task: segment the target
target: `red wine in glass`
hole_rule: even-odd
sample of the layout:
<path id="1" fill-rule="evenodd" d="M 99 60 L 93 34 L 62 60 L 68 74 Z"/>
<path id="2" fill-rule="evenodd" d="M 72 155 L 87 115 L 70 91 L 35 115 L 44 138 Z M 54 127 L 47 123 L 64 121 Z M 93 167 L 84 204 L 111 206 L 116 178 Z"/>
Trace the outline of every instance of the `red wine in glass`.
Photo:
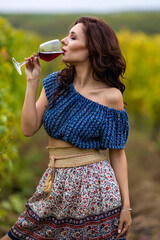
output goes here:
<path id="1" fill-rule="evenodd" d="M 39 58 L 47 62 L 51 61 L 56 58 L 61 54 L 64 52 L 56 52 L 52 51 L 54 52 L 40 52 L 36 55 L 40 57 Z"/>
<path id="2" fill-rule="evenodd" d="M 62 46 L 61 47 L 61 42 L 57 39 L 49 41 L 42 43 L 39 47 L 39 48 L 37 56 L 38 57 L 43 60 L 48 62 L 58 57 L 59 55 L 64 53 L 61 48 Z M 12 58 L 14 65 L 20 75 L 22 75 L 21 68 L 21 66 L 27 63 L 27 61 L 26 61 L 19 63 L 14 59 L 16 58 Z"/>

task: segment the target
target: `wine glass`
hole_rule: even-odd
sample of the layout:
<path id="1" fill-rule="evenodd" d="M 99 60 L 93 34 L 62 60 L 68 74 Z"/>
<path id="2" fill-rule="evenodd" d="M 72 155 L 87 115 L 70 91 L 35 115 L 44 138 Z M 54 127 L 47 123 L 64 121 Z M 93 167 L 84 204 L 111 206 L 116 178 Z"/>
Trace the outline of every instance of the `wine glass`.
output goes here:
<path id="1" fill-rule="evenodd" d="M 48 62 L 54 59 L 60 55 L 61 54 L 63 54 L 61 42 L 57 39 L 49 41 L 42 43 L 39 47 L 39 48 L 38 52 L 36 56 L 41 59 Z M 20 63 L 15 60 L 15 58 L 12 58 L 12 60 L 16 69 L 20 75 L 22 75 L 21 68 L 21 66 L 27 63 L 29 61 L 24 61 Z"/>

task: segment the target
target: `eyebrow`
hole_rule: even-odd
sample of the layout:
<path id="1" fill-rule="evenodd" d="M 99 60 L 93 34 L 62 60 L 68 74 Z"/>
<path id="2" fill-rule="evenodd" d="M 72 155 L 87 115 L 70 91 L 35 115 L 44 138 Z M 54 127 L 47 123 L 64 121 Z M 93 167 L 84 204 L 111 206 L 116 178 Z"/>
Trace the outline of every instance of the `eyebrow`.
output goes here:
<path id="1" fill-rule="evenodd" d="M 73 31 L 71 32 L 69 33 L 71 34 L 75 34 L 77 33 Z"/>

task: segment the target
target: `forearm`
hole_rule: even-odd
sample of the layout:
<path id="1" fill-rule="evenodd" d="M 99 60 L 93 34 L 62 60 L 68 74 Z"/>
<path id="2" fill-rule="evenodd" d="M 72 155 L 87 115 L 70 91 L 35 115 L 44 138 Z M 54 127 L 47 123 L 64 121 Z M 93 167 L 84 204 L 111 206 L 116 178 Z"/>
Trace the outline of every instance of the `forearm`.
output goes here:
<path id="1" fill-rule="evenodd" d="M 110 153 L 110 157 L 111 165 L 115 173 L 117 181 L 118 181 L 119 186 L 122 199 L 122 205 L 127 208 L 131 207 L 130 206 L 129 192 L 128 181 L 128 172 L 127 161 L 125 153 L 126 152 L 122 149 L 123 150 L 111 150 Z"/>
<path id="2" fill-rule="evenodd" d="M 32 83 L 28 82 L 27 85 L 26 91 L 25 98 L 22 110 L 21 119 L 21 125 L 22 133 L 26 136 L 32 136 L 34 133 L 36 129 L 37 123 L 37 119 L 36 102 L 36 98 L 38 86 L 38 82 L 36 83 Z"/>

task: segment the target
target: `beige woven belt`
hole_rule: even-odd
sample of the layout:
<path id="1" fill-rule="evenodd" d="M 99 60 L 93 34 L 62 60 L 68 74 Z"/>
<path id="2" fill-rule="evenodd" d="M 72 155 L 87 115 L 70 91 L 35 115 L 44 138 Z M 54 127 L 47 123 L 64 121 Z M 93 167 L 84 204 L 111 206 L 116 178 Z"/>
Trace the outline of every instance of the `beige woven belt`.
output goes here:
<path id="1" fill-rule="evenodd" d="M 105 160 L 104 156 L 100 154 L 100 152 L 99 151 L 95 149 L 91 149 L 85 150 L 74 147 L 58 148 L 53 148 L 52 146 L 48 146 L 46 147 L 49 151 L 49 157 L 50 161 L 48 166 L 51 170 L 47 177 L 46 182 L 44 189 L 45 192 L 48 193 L 48 197 L 49 197 L 51 190 L 54 178 L 55 168 L 62 168 L 75 167 L 89 164 L 104 160 Z"/>

